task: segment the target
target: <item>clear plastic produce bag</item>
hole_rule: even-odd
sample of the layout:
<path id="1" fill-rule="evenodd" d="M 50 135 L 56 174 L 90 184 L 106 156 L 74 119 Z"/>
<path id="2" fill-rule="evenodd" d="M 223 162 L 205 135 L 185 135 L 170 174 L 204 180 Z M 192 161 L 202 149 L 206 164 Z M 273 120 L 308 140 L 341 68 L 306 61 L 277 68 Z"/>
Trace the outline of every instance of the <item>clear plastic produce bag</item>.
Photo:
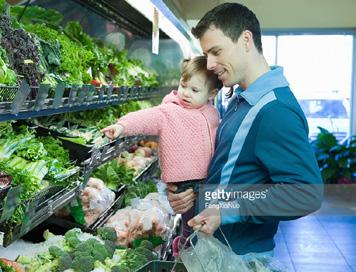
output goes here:
<path id="1" fill-rule="evenodd" d="M 248 258 L 242 257 L 235 254 L 229 246 L 225 245 L 213 236 L 196 231 L 186 240 L 192 245 L 188 248 L 181 250 L 180 256 L 188 272 L 195 272 L 199 271 L 204 272 L 283 272 L 287 271 L 279 262 L 272 258 L 264 257 L 262 259 L 252 253 L 248 254 Z M 196 240 L 196 243 L 191 242 Z"/>
<path id="2" fill-rule="evenodd" d="M 194 232 L 187 241 L 192 241 L 196 236 L 197 240 L 195 245 L 191 242 L 191 247 L 181 250 L 180 256 L 185 266 L 189 272 L 194 272 L 198 271 L 207 272 L 216 272 L 220 271 L 229 272 L 248 272 L 250 271 L 241 257 L 237 256 L 229 247 L 223 244 L 217 239 L 210 235 L 206 235 L 200 232 Z"/>

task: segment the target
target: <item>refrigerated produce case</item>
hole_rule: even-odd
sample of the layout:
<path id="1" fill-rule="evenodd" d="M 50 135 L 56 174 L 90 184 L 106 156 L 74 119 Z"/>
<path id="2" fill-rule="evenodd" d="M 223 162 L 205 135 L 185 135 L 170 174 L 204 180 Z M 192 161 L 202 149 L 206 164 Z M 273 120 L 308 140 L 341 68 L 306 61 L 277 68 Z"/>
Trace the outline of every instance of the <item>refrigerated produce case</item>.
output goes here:
<path id="1" fill-rule="evenodd" d="M 17 80 L 17 86 L 0 85 L 0 122 L 4 122 L 16 120 L 25 120 L 30 127 L 33 118 L 105 108 L 124 104 L 129 101 L 147 100 L 157 103 L 165 93 L 178 84 L 180 65 L 183 53 L 179 45 L 164 32 L 160 32 L 160 53 L 156 55 L 151 53 L 151 39 L 152 23 L 141 14 L 124 1 L 49 1 L 41 0 L 37 1 L 25 1 L 21 6 L 25 8 L 17 18 L 21 20 L 26 20 L 26 9 L 37 5 L 46 9 L 52 8 L 62 13 L 63 19 L 58 29 L 64 28 L 69 21 L 78 21 L 84 32 L 90 35 L 98 44 L 113 47 L 118 51 L 126 52 L 128 59 L 136 58 L 140 60 L 149 71 L 158 75 L 159 85 L 151 86 L 141 85 L 139 80 L 130 85 L 104 84 L 105 78 L 98 85 L 96 81 L 85 84 L 64 83 L 31 85 L 25 80 Z M 126 137 L 100 147 L 84 145 L 80 146 L 70 141 L 61 139 L 65 146 L 70 152 L 71 159 L 76 160 L 80 169 L 75 182 L 68 186 L 52 186 L 42 191 L 26 202 L 25 218 L 22 224 L 16 225 L 3 224 L 15 210 L 11 206 L 14 200 L 11 196 L 16 196 L 16 188 L 10 184 L 1 188 L 1 206 L 0 211 L 1 217 L 0 240 L 2 246 L 6 247 L 35 228 L 40 228 L 41 224 L 54 224 L 63 228 L 80 227 L 84 230 L 93 233 L 116 211 L 121 207 L 126 188 L 122 186 L 115 192 L 116 198 L 112 205 L 104 211 L 101 217 L 89 226 L 77 225 L 73 222 L 57 218 L 52 215 L 62 208 L 75 200 L 83 189 L 91 174 L 96 168 L 116 157 L 134 143 L 146 138 L 144 135 L 137 137 Z M 158 167 L 157 159 L 135 176 L 136 181 L 152 175 Z M 44 128 L 37 126 L 37 131 L 40 136 L 51 134 L 58 137 Z M 168 250 L 167 243 L 160 248 L 165 250 L 159 254 L 163 256 Z M 34 20 L 33 14 L 28 14 Z"/>

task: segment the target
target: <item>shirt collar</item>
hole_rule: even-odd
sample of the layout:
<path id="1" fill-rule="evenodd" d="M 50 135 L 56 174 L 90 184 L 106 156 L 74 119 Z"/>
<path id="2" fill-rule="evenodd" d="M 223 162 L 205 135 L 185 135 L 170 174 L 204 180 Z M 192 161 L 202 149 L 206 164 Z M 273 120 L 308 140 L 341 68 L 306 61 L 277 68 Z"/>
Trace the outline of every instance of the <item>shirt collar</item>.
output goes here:
<path id="1" fill-rule="evenodd" d="M 262 75 L 257 79 L 245 90 L 239 87 L 234 90 L 235 94 L 238 98 L 240 96 L 246 100 L 251 106 L 256 105 L 259 100 L 266 94 L 272 90 L 276 88 L 288 86 L 289 84 L 283 74 L 283 67 L 276 66 L 272 66 L 270 71 Z"/>

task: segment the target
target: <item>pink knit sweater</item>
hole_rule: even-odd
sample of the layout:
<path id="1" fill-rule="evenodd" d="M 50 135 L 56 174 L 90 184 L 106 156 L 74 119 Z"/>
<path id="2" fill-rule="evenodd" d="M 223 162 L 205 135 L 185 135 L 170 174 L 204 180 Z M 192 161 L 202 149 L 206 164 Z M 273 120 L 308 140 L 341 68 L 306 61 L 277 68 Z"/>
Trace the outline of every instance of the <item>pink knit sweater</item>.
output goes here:
<path id="1" fill-rule="evenodd" d="M 165 182 L 177 182 L 196 179 L 202 179 L 206 177 L 208 166 L 214 150 L 215 136 L 219 121 L 219 114 L 216 108 L 211 105 L 205 105 L 198 109 L 188 109 L 183 107 L 178 99 L 176 90 L 172 92 L 164 98 L 161 105 L 152 108 L 130 113 L 118 120 L 118 123 L 124 127 L 124 135 L 135 135 L 139 134 L 152 135 L 158 135 L 160 140 L 159 157 L 161 172 L 161 179 Z"/>

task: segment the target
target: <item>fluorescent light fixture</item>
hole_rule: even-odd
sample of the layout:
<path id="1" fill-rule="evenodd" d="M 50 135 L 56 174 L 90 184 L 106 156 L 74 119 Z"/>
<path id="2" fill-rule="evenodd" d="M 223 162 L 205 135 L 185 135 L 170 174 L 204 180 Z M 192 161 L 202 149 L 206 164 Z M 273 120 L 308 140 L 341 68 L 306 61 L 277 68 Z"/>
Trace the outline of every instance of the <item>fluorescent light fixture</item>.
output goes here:
<path id="1" fill-rule="evenodd" d="M 192 50 L 190 42 L 186 36 L 178 29 L 176 25 L 163 14 L 162 10 L 163 8 L 168 9 L 162 1 L 140 0 L 126 0 L 131 6 L 137 10 L 153 23 L 153 19 L 154 9 L 156 7 L 159 12 L 159 28 L 166 33 L 169 37 L 177 42 L 181 48 L 183 52 L 185 58 L 191 57 L 192 53 Z M 185 33 L 186 35 L 190 36 L 190 33 Z M 174 17 L 175 21 L 177 19 Z"/>

